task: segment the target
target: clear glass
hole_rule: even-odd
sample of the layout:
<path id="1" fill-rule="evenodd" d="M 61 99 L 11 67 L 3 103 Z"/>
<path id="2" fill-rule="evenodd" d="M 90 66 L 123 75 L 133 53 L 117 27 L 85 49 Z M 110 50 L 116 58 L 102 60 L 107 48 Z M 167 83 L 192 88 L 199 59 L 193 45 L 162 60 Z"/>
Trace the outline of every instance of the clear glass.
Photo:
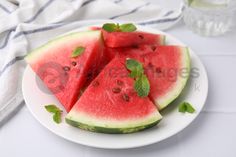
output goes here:
<path id="1" fill-rule="evenodd" d="M 201 35 L 206 36 L 216 36 L 221 35 L 233 29 L 235 23 L 236 17 L 236 0 L 184 0 L 185 8 L 183 14 L 184 21 L 187 26 L 188 27 L 195 32 Z"/>

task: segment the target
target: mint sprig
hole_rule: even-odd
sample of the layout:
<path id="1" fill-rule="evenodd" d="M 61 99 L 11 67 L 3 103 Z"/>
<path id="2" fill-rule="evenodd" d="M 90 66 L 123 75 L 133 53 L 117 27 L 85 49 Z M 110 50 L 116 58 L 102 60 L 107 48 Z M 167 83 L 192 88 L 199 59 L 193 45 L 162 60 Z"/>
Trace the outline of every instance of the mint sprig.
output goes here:
<path id="1" fill-rule="evenodd" d="M 58 123 L 57 124 L 61 123 L 61 115 L 63 111 L 58 108 L 58 107 L 53 104 L 49 104 L 51 105 L 46 105 L 45 108 L 48 112 L 53 114 L 53 118 L 54 122 Z"/>
<path id="2" fill-rule="evenodd" d="M 114 32 L 119 31 L 119 24 L 111 23 L 107 23 L 103 25 L 102 28 L 107 31 L 110 32 Z"/>
<path id="3" fill-rule="evenodd" d="M 129 76 L 132 78 L 136 78 L 141 76 L 142 75 L 144 71 L 143 70 L 142 64 L 137 61 L 132 59 L 128 59 L 126 62 L 126 68 L 131 71 Z"/>
<path id="4" fill-rule="evenodd" d="M 178 111 L 182 113 L 187 113 L 185 112 L 190 113 L 194 113 L 195 111 L 195 110 L 191 104 L 187 102 L 183 102 L 179 104 Z"/>
<path id="5" fill-rule="evenodd" d="M 147 76 L 144 74 L 141 75 L 141 76 L 137 78 L 134 85 L 135 89 L 137 92 L 138 96 L 143 97 L 149 96 L 148 95 L 150 91 L 150 86 Z"/>
<path id="6" fill-rule="evenodd" d="M 85 47 L 79 46 L 81 47 L 78 47 L 72 52 L 71 57 L 74 58 L 78 57 L 80 55 L 85 51 Z"/>
<path id="7" fill-rule="evenodd" d="M 135 25 L 131 23 L 126 23 L 128 24 L 124 24 L 120 25 L 120 30 L 123 32 L 133 32 L 137 30 L 135 29 L 137 29 Z"/>
<path id="8" fill-rule="evenodd" d="M 134 87 L 135 91 L 137 92 L 138 96 L 143 97 L 149 96 L 148 95 L 150 91 L 150 85 L 149 81 L 147 77 L 144 73 L 144 71 L 143 67 L 141 63 L 133 59 L 129 59 L 127 60 L 126 61 L 126 67 L 130 72 L 129 76 L 135 80 Z"/>
<path id="9" fill-rule="evenodd" d="M 132 32 L 137 30 L 135 29 L 137 29 L 135 25 L 131 23 L 121 24 L 121 25 L 117 23 L 118 24 L 112 23 L 107 23 L 103 25 L 102 28 L 108 32 Z"/>

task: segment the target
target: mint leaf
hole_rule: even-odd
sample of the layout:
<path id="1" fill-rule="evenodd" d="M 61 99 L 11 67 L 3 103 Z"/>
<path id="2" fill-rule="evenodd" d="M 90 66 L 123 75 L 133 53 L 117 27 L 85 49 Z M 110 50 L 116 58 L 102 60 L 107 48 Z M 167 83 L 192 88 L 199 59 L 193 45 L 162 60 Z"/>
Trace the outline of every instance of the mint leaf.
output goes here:
<path id="1" fill-rule="evenodd" d="M 187 109 L 186 105 L 184 104 L 186 103 L 181 103 L 178 108 L 178 111 L 182 113 L 185 113 Z"/>
<path id="2" fill-rule="evenodd" d="M 61 123 L 61 111 L 57 112 L 53 115 L 53 118 L 54 122 L 58 123 L 57 124 Z"/>
<path id="3" fill-rule="evenodd" d="M 116 23 L 107 23 L 103 25 L 102 28 L 108 32 L 120 32 L 118 31 L 125 32 L 132 32 L 137 30 L 135 29 L 137 29 L 135 25 L 131 23 L 123 24 L 119 25 L 119 23 L 115 24 Z"/>
<path id="4" fill-rule="evenodd" d="M 77 47 L 72 53 L 71 57 L 73 58 L 77 57 L 82 54 L 85 50 L 85 48 L 81 46 L 82 47 Z"/>
<path id="5" fill-rule="evenodd" d="M 55 113 L 61 110 L 56 106 L 52 104 L 49 105 L 46 105 L 45 108 L 48 112 L 53 113 Z"/>
<path id="6" fill-rule="evenodd" d="M 120 25 L 119 29 L 123 32 L 132 32 L 137 30 L 135 29 L 137 29 L 135 25 L 131 23 L 126 23 L 128 24 L 124 24 Z"/>
<path id="7" fill-rule="evenodd" d="M 53 113 L 53 118 L 54 122 L 58 123 L 58 125 L 61 121 L 61 116 L 62 110 L 61 110 L 56 106 L 52 104 L 48 105 L 46 105 L 45 108 L 48 112 Z"/>
<path id="8" fill-rule="evenodd" d="M 130 59 L 126 60 L 126 68 L 131 71 L 130 75 L 128 75 L 132 78 L 136 78 L 142 75 L 144 71 L 143 68 L 142 64 L 137 61 L 133 59 Z"/>
<path id="9" fill-rule="evenodd" d="M 143 67 L 141 63 L 133 59 L 130 59 L 126 60 L 126 68 L 131 71 L 129 75 L 130 77 L 135 79 L 134 88 L 138 95 L 138 96 L 143 97 L 149 96 L 148 95 L 150 91 L 150 86 L 149 81 L 147 77 L 144 73 L 144 71 Z"/>
<path id="10" fill-rule="evenodd" d="M 190 103 L 186 102 L 181 102 L 183 103 L 179 104 L 178 110 L 180 111 L 178 112 L 184 113 L 188 112 L 189 113 L 194 113 L 195 111 L 195 110 Z"/>
<path id="11" fill-rule="evenodd" d="M 126 62 L 126 68 L 131 71 L 131 72 L 137 70 L 135 71 L 140 71 L 142 74 L 144 70 L 143 71 L 143 67 L 141 63 L 133 59 L 127 59 Z"/>
<path id="12" fill-rule="evenodd" d="M 103 25 L 102 28 L 108 32 L 114 32 L 119 31 L 119 24 L 111 23 L 107 23 Z"/>
<path id="13" fill-rule="evenodd" d="M 191 104 L 187 103 L 187 112 L 190 113 L 194 113 L 195 111 L 195 109 L 193 108 Z"/>
<path id="14" fill-rule="evenodd" d="M 149 81 L 146 75 L 144 74 L 142 75 L 138 78 L 137 79 L 135 82 L 134 86 L 136 93 L 137 91 L 138 96 L 143 97 L 149 96 L 148 95 L 150 91 L 150 86 Z"/>
<path id="15" fill-rule="evenodd" d="M 136 78 L 140 77 L 143 73 L 143 69 L 136 68 L 132 71 L 131 71 L 129 75 L 130 77 L 135 79 Z"/>

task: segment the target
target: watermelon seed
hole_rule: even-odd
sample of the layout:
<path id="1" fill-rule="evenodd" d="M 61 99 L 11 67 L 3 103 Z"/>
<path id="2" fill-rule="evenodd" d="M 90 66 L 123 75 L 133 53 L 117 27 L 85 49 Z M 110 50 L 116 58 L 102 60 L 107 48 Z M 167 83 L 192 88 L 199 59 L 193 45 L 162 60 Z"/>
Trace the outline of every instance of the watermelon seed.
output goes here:
<path id="1" fill-rule="evenodd" d="M 150 61 L 148 64 L 148 68 L 149 66 L 150 68 L 154 66 L 153 65 Z"/>
<path id="2" fill-rule="evenodd" d="M 122 90 L 118 87 L 116 87 L 112 89 L 112 92 L 115 93 L 120 93 L 121 91 Z"/>
<path id="3" fill-rule="evenodd" d="M 132 48 L 137 49 L 140 47 L 137 45 L 132 45 Z"/>
<path id="4" fill-rule="evenodd" d="M 92 84 L 92 86 L 96 87 L 99 86 L 99 82 L 98 81 L 94 81 Z"/>
<path id="5" fill-rule="evenodd" d="M 70 67 L 69 66 L 65 66 L 64 65 L 63 70 L 68 71 L 70 70 Z"/>
<path id="6" fill-rule="evenodd" d="M 142 35 L 138 35 L 139 38 L 144 39 L 144 36 Z"/>
<path id="7" fill-rule="evenodd" d="M 156 70 L 157 73 L 161 73 L 162 72 L 160 67 L 157 67 Z"/>
<path id="8" fill-rule="evenodd" d="M 152 46 L 151 48 L 154 52 L 155 51 L 157 47 L 156 46 Z"/>
<path id="9" fill-rule="evenodd" d="M 71 64 L 74 66 L 78 65 L 77 64 L 74 60 Z"/>
<path id="10" fill-rule="evenodd" d="M 123 81 L 119 80 L 116 81 L 117 85 L 122 86 L 124 84 Z"/>
<path id="11" fill-rule="evenodd" d="M 88 72 L 87 76 L 87 80 L 91 80 L 93 77 L 93 72 Z"/>
<path id="12" fill-rule="evenodd" d="M 124 99 L 122 100 L 126 100 L 124 101 L 129 102 L 129 96 L 127 94 L 123 94 L 122 98 Z"/>

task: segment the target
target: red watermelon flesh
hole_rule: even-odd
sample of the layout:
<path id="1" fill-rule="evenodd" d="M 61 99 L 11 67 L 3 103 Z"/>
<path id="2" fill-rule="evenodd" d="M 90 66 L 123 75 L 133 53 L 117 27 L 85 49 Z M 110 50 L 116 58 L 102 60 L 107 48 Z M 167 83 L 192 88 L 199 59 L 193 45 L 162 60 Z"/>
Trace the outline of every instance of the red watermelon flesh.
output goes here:
<path id="1" fill-rule="evenodd" d="M 125 57 L 136 58 L 141 56 L 145 54 L 154 52 L 156 48 L 159 45 L 139 45 L 131 47 L 117 48 L 113 48 L 105 47 L 104 52 L 105 56 L 106 54 L 107 60 L 111 60 L 115 57 Z"/>
<path id="2" fill-rule="evenodd" d="M 156 44 L 159 45 L 163 45 L 164 43 L 164 39 L 165 39 L 164 35 L 148 33 L 139 31 L 131 32 L 108 32 L 104 30 L 102 30 L 104 41 L 106 46 L 109 47 L 113 48 L 122 47 L 127 47 L 141 45 L 147 44 L 150 45 Z"/>
<path id="3" fill-rule="evenodd" d="M 125 63 L 123 59 L 115 58 L 110 62 L 98 76 L 89 86 L 67 116 L 66 119 L 69 124 L 85 129 L 93 131 L 112 133 L 125 133 L 138 131 L 147 128 L 144 126 L 151 126 L 151 124 L 156 124 L 161 118 L 155 105 L 150 101 L 148 97 L 142 98 L 138 96 L 134 89 L 134 80 L 128 76 L 129 73 L 125 67 Z"/>
<path id="4" fill-rule="evenodd" d="M 100 63 L 102 59 L 103 53 L 103 43 L 100 31 L 90 31 L 84 32 L 74 33 L 61 37 L 49 42 L 43 46 L 35 50 L 26 57 L 26 60 L 32 68 L 50 90 L 58 99 L 68 112 L 78 99 L 80 92 L 84 87 L 87 82 L 91 81 L 96 75 L 96 68 Z M 84 47 L 85 51 L 79 56 L 75 58 L 71 58 L 72 52 L 78 47 Z"/>

